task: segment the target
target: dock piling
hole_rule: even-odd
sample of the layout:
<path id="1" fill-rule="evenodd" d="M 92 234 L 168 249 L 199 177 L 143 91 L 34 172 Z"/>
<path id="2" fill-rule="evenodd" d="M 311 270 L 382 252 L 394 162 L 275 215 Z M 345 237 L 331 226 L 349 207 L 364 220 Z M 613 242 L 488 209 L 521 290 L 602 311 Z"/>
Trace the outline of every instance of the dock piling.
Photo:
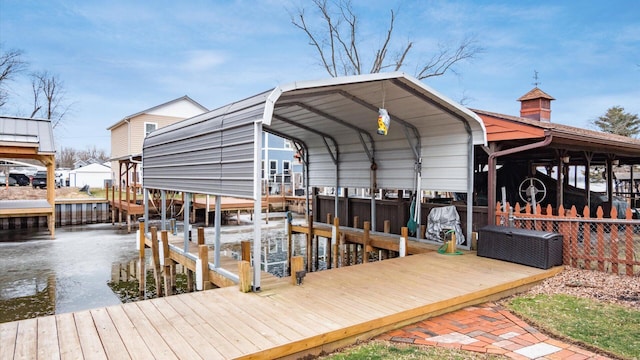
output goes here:
<path id="1" fill-rule="evenodd" d="M 172 291 L 171 287 L 172 283 L 171 274 L 171 265 L 172 261 L 169 257 L 168 234 L 167 230 L 162 230 L 161 232 L 162 254 L 163 258 L 164 256 L 163 263 L 164 292 L 166 296 L 172 295 Z"/>
<path id="2" fill-rule="evenodd" d="M 156 288 L 157 296 L 161 298 L 163 292 L 160 268 L 160 264 L 159 247 L 157 235 L 157 227 L 154 226 L 150 228 L 151 234 L 151 245 L 154 268 L 154 276 Z"/>
<path id="3" fill-rule="evenodd" d="M 139 235 L 138 243 L 139 249 L 139 280 L 139 296 L 144 299 L 145 291 L 146 274 L 145 267 L 145 243 L 146 237 L 144 231 L 144 226 L 141 226 L 145 219 L 140 219 L 140 223 L 141 225 L 138 233 Z"/>
<path id="4" fill-rule="evenodd" d="M 252 271 L 251 262 L 242 260 L 238 262 L 239 270 L 239 288 L 241 292 L 246 293 L 250 292 L 252 283 Z"/>
<path id="5" fill-rule="evenodd" d="M 197 270 L 201 273 L 202 281 L 202 290 L 207 290 L 211 288 L 209 280 L 208 256 L 208 245 L 198 245 L 198 252 L 200 263 L 200 268 Z"/>
<path id="6" fill-rule="evenodd" d="M 370 236 L 370 222 L 366 221 L 364 223 L 364 232 L 362 248 L 362 263 L 368 263 L 369 261 Z"/>

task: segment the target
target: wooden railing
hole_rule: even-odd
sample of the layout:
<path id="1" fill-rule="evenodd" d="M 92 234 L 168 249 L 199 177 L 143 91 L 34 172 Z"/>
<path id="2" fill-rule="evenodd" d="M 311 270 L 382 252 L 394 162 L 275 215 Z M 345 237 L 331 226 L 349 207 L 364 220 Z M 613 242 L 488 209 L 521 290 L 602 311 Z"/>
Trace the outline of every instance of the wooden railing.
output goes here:
<path id="1" fill-rule="evenodd" d="M 601 206 L 597 208 L 595 218 L 590 217 L 591 212 L 586 206 L 580 214 L 575 207 L 567 210 L 561 205 L 555 214 L 550 205 L 545 208 L 537 207 L 535 214 L 529 205 L 522 209 L 518 203 L 513 209 L 507 204 L 508 211 L 504 212 L 499 202 L 496 207 L 496 224 L 506 226 L 559 233 L 563 235 L 563 263 L 572 267 L 590 269 L 618 274 L 623 273 L 631 276 L 640 274 L 640 220 L 633 220 L 631 208 L 627 208 L 624 218 L 620 220 L 616 207 L 612 208 L 608 218 L 604 218 L 605 214 Z"/>

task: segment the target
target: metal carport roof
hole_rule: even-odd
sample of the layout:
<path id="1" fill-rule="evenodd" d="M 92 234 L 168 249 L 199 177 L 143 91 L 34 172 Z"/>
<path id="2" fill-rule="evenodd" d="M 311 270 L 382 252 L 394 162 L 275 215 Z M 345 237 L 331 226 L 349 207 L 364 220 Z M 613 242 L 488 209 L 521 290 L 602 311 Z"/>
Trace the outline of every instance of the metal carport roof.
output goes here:
<path id="1" fill-rule="evenodd" d="M 251 198 L 256 202 L 256 214 L 261 210 L 261 134 L 263 130 L 291 139 L 305 154 L 308 185 L 315 186 L 434 190 L 468 193 L 470 213 L 473 188 L 473 146 L 486 144 L 485 128 L 480 118 L 472 112 L 440 94 L 416 79 L 401 72 L 390 73 L 361 75 L 291 83 L 155 131 L 146 138 L 143 147 L 143 187 L 148 188 Z M 391 118 L 388 135 L 377 135 L 378 108 L 386 108 Z M 254 250 L 254 258 L 260 260 L 259 245 Z M 260 239 L 259 224 L 254 231 L 254 238 Z M 259 288 L 259 264 L 254 264 Z M 372 220 L 376 203 L 372 198 Z"/>

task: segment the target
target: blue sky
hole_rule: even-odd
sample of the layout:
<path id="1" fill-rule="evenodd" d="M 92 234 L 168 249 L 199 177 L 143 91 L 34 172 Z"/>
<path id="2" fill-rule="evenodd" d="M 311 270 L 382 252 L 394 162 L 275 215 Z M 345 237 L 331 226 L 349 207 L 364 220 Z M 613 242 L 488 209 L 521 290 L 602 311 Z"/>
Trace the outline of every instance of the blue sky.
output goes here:
<path id="1" fill-rule="evenodd" d="M 62 78 L 72 110 L 56 132 L 57 147 L 71 147 L 81 150 L 91 145 L 110 152 L 109 133 L 106 128 L 126 116 L 185 95 L 212 109 L 291 81 L 319 79 L 327 77 L 305 35 L 291 24 L 288 9 L 295 10 L 305 1 L 210 1 L 202 0 L 180 1 L 60 1 L 0 0 L 0 41 L 5 49 L 22 49 L 31 71 L 46 70 Z M 540 88 L 557 99 L 552 104 L 552 122 L 593 129 L 591 121 L 616 104 L 635 114 L 640 113 L 640 8 L 636 1 L 411 1 L 353 0 L 354 7 L 361 18 L 362 52 L 370 54 L 385 34 L 390 8 L 399 10 L 393 37 L 399 45 L 411 39 L 415 44 L 404 72 L 413 75 L 419 60 L 430 56 L 440 43 L 456 45 L 465 35 L 474 34 L 484 50 L 477 59 L 456 66 L 457 73 L 427 80 L 427 84 L 455 101 L 465 98 L 468 107 L 514 115 L 520 114 L 517 98 L 533 88 L 534 69 L 539 73 Z M 32 101 L 29 79 L 25 77 L 10 84 L 10 103 L 1 110 L 6 115 L 29 115 Z"/>

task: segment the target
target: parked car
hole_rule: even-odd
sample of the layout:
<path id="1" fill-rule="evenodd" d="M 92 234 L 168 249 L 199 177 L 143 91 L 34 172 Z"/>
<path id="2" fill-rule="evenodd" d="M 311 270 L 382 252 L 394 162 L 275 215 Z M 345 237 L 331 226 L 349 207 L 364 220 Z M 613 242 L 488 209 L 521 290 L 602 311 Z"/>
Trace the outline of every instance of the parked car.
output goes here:
<path id="1" fill-rule="evenodd" d="M 24 174 L 18 173 L 11 173 L 10 172 L 9 177 L 14 179 L 19 186 L 27 186 L 31 184 L 29 177 Z"/>
<path id="2" fill-rule="evenodd" d="M 0 175 L 0 186 L 6 186 L 7 182 L 7 177 L 4 175 Z M 9 186 L 17 186 L 17 184 L 16 180 L 11 177 L 8 178 L 9 182 Z"/>
<path id="3" fill-rule="evenodd" d="M 33 188 L 46 188 L 47 184 L 47 172 L 45 171 L 38 171 L 34 176 L 32 179 L 32 184 Z"/>

